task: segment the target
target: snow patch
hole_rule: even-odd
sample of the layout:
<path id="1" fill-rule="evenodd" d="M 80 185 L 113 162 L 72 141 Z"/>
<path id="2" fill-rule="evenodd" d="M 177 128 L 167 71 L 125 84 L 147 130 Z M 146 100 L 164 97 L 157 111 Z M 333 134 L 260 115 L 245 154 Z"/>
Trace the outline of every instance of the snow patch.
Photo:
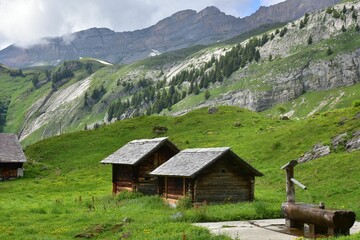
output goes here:
<path id="1" fill-rule="evenodd" d="M 162 53 L 157 50 L 153 49 L 150 50 L 153 52 L 149 53 L 149 57 L 152 57 L 157 56 L 161 54 Z"/>
<path id="2" fill-rule="evenodd" d="M 105 60 L 93 59 L 97 61 L 98 61 L 98 62 L 103 64 L 106 65 L 112 66 L 114 64 L 104 61 Z"/>

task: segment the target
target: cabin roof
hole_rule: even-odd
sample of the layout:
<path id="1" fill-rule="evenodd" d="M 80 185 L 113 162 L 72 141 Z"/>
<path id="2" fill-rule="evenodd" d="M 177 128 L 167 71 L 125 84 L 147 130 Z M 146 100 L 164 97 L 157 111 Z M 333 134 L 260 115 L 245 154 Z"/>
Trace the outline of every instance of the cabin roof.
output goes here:
<path id="1" fill-rule="evenodd" d="M 229 152 L 231 158 L 235 159 L 243 164 L 249 170 L 256 176 L 262 176 L 262 174 L 231 151 L 230 147 L 222 147 L 220 148 L 203 148 L 187 149 L 182 151 L 154 170 L 150 174 L 154 175 L 163 176 L 193 177 L 198 174 L 201 170 L 205 168 Z"/>
<path id="2" fill-rule="evenodd" d="M 0 163 L 11 163 L 26 162 L 26 159 L 21 146 L 16 135 L 14 134 L 10 134 L 0 133 Z"/>
<path id="3" fill-rule="evenodd" d="M 180 150 L 166 137 L 161 137 L 163 138 L 146 139 L 134 140 L 128 143 L 101 161 L 101 163 L 106 164 L 116 164 L 135 165 L 153 153 L 158 149 L 165 144 L 169 145 L 174 151 L 179 152 Z"/>

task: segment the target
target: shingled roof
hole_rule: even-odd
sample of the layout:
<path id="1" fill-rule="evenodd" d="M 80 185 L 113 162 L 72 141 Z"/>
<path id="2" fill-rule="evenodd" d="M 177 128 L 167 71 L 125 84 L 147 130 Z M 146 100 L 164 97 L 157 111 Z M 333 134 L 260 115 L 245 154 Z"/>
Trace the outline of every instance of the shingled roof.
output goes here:
<path id="1" fill-rule="evenodd" d="M 239 157 L 234 153 L 233 153 L 229 147 L 223 147 L 221 148 L 203 148 L 187 149 L 182 151 L 154 170 L 150 174 L 154 175 L 163 176 L 193 177 L 198 174 L 201 170 L 205 168 L 214 162 L 221 157 L 228 153 L 230 153 L 232 157 L 239 161 L 243 164 L 256 176 L 262 176 L 263 174 L 258 171 Z"/>
<path id="2" fill-rule="evenodd" d="M 103 160 L 102 159 L 101 163 L 106 164 L 118 164 L 135 165 L 139 162 L 147 157 L 153 153 L 158 149 L 165 144 L 167 144 L 177 151 L 181 151 L 166 137 L 161 138 L 147 139 L 135 140 L 131 141 Z"/>
<path id="3" fill-rule="evenodd" d="M 0 163 L 9 163 L 26 162 L 26 159 L 21 146 L 20 145 L 17 136 L 14 134 L 7 134 L 1 133 L 0 136 Z"/>

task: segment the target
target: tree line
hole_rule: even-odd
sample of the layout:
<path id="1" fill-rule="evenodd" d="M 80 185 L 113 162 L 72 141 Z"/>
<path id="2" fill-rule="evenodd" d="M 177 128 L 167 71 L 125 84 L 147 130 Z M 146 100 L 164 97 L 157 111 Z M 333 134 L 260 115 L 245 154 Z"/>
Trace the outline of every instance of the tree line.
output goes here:
<path id="1" fill-rule="evenodd" d="M 264 34 L 260 37 L 253 37 L 244 45 L 239 43 L 233 47 L 223 55 L 218 58 L 212 55 L 210 59 L 202 66 L 198 68 L 193 67 L 189 69 L 183 70 L 167 81 L 167 79 L 159 80 L 156 84 L 151 80 L 147 80 L 143 79 L 138 81 L 135 86 L 133 83 L 123 83 L 123 92 L 133 91 L 134 93 L 131 99 L 124 100 L 120 99 L 111 104 L 108 111 L 108 120 L 115 118 L 120 119 L 123 114 L 129 111 L 133 112 L 133 116 L 144 114 L 149 115 L 156 113 L 160 113 L 163 109 L 171 109 L 172 106 L 183 99 L 187 96 L 192 94 L 196 95 L 200 94 L 201 90 L 205 90 L 205 99 L 210 98 L 210 92 L 206 90 L 213 84 L 217 83 L 222 83 L 225 79 L 230 77 L 232 73 L 246 66 L 246 64 L 253 62 L 258 62 L 261 58 L 260 53 L 258 48 L 262 46 L 279 34 L 280 37 L 284 36 L 288 29 L 285 27 L 270 35 Z M 142 113 L 140 109 L 145 109 Z"/>

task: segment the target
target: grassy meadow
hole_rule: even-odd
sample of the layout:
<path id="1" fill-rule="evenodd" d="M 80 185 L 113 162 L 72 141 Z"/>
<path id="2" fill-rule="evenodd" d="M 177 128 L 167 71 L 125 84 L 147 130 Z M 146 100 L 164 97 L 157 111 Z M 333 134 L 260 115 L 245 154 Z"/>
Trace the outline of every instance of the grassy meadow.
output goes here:
<path id="1" fill-rule="evenodd" d="M 280 120 L 235 107 L 220 107 L 215 114 L 208 114 L 207 109 L 200 109 L 179 117 L 156 116 L 142 117 L 122 121 L 93 130 L 66 134 L 44 140 L 26 147 L 27 162 L 25 177 L 14 181 L 0 182 L 0 239 L 75 239 L 79 238 L 104 239 L 181 239 L 184 233 L 188 239 L 229 239 L 224 236 L 211 236 L 207 230 L 192 226 L 191 222 L 277 218 L 281 217 L 280 206 L 285 199 L 285 172 L 279 168 L 289 161 L 298 158 L 318 143 L 330 144 L 332 138 L 344 132 L 352 133 L 360 129 L 359 107 L 352 107 L 319 114 L 305 120 Z M 213 147 L 228 146 L 266 176 L 256 179 L 255 194 L 255 201 L 235 204 L 226 203 L 195 208 L 180 207 L 176 209 L 169 208 L 159 197 L 134 194 L 121 194 L 115 197 L 111 195 L 111 166 L 98 164 L 101 160 L 132 139 L 158 137 L 153 132 L 154 126 L 164 126 L 168 128 L 167 136 L 182 149 L 197 147 Z M 297 200 L 316 204 L 322 201 L 329 207 L 353 210 L 360 216 L 360 204 L 358 200 L 360 193 L 360 151 L 347 152 L 344 148 L 339 148 L 330 155 L 295 167 L 295 177 L 309 188 L 305 191 L 297 189 Z M 345 239 L 359 239 L 360 235 L 355 236 Z"/>

